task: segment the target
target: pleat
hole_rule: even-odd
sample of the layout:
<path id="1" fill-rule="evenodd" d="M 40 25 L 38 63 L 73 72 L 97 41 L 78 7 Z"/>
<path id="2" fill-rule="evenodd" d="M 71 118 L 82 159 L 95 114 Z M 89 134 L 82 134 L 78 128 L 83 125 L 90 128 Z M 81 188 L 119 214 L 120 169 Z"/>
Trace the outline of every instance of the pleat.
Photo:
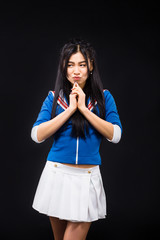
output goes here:
<path id="1" fill-rule="evenodd" d="M 90 171 L 84 170 L 80 170 L 59 165 L 56 167 L 50 162 L 46 164 L 46 165 L 43 171 L 38 185 L 33 203 L 33 208 L 40 212 L 50 216 L 56 217 L 74 222 L 78 221 L 87 222 L 98 220 L 100 218 L 105 218 L 106 210 L 106 202 L 104 190 L 102 181 L 101 176 L 99 170 L 95 170 L 94 172 L 89 174 Z"/>
<path id="2" fill-rule="evenodd" d="M 81 176 L 66 174 L 60 172 L 56 174 L 56 179 L 57 184 L 54 190 L 54 196 L 52 199 L 52 204 L 50 207 L 50 214 L 51 214 L 60 218 L 63 219 L 82 221 L 87 218 L 88 210 L 89 188 L 89 184 L 90 180 L 89 176 Z M 57 206 L 56 209 L 52 207 L 54 206 L 53 205 Z M 57 205 L 58 202 L 58 207 Z"/>
<path id="3" fill-rule="evenodd" d="M 93 191 L 95 192 L 93 194 L 95 197 L 96 198 L 92 197 L 91 200 L 92 203 L 88 206 L 91 208 L 91 207 L 92 205 L 92 209 L 90 209 L 90 210 L 93 219 L 94 218 L 98 219 L 101 218 L 105 218 L 106 214 L 106 198 L 103 185 L 102 179 L 100 174 L 92 176 Z M 96 211 L 95 212 L 93 210 L 95 207 Z M 94 215 L 93 214 L 94 212 Z"/>
<path id="4" fill-rule="evenodd" d="M 54 180 L 56 172 L 52 169 L 51 170 L 47 164 L 46 164 L 40 178 L 37 189 L 35 195 L 32 207 L 39 211 L 43 213 L 47 213 L 48 211 L 48 206 L 49 206 L 52 194 L 53 187 L 55 182 Z"/>

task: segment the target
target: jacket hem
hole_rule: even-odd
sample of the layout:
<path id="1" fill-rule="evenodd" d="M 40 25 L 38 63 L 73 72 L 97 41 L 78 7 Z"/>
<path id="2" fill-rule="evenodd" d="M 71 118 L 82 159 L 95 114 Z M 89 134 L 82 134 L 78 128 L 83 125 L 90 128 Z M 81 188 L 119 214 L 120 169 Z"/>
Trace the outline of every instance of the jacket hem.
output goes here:
<path id="1" fill-rule="evenodd" d="M 101 161 L 89 160 L 87 158 L 82 159 L 84 160 L 79 159 L 78 161 L 78 165 L 101 165 Z M 54 159 L 47 158 L 47 161 L 56 162 L 62 163 L 62 164 L 64 163 L 69 164 L 73 164 L 77 165 L 75 160 L 70 160 L 72 159 L 68 160 L 63 160 L 63 156 L 61 159 L 55 157 Z M 87 161 L 85 160 L 87 159 Z"/>

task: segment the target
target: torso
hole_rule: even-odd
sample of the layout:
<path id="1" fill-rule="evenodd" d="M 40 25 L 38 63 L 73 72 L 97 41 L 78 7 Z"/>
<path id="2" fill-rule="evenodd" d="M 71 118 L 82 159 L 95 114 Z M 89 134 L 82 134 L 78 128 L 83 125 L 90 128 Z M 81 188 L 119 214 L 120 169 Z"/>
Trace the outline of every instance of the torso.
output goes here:
<path id="1" fill-rule="evenodd" d="M 85 165 L 71 164 L 63 163 L 63 164 L 71 167 L 80 168 L 91 168 L 96 166 L 98 165 Z"/>

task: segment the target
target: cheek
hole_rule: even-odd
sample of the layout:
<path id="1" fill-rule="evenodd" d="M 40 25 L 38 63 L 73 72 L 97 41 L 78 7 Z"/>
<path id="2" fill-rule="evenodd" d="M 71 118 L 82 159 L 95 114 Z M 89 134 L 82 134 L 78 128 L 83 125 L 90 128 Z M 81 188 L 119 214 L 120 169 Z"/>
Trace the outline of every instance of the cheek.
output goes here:
<path id="1" fill-rule="evenodd" d="M 83 76 L 87 78 L 88 76 L 88 70 L 86 69 L 84 69 L 82 75 L 83 73 Z"/>
<path id="2" fill-rule="evenodd" d="M 72 69 L 67 69 L 67 77 L 69 77 L 70 76 L 72 71 L 70 70 Z"/>

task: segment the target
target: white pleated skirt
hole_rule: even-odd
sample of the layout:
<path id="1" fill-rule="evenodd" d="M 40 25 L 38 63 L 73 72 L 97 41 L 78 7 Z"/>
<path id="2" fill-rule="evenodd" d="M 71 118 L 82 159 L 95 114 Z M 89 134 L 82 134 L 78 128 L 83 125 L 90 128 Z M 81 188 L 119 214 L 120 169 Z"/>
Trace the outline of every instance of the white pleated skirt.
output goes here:
<path id="1" fill-rule="evenodd" d="M 94 167 L 90 168 L 78 168 L 67 166 L 63 164 L 55 162 L 47 161 L 40 178 L 33 202 L 33 208 L 39 212 L 57 218 L 74 222 L 90 222 L 98 220 L 106 217 L 106 198 L 99 166 Z"/>

